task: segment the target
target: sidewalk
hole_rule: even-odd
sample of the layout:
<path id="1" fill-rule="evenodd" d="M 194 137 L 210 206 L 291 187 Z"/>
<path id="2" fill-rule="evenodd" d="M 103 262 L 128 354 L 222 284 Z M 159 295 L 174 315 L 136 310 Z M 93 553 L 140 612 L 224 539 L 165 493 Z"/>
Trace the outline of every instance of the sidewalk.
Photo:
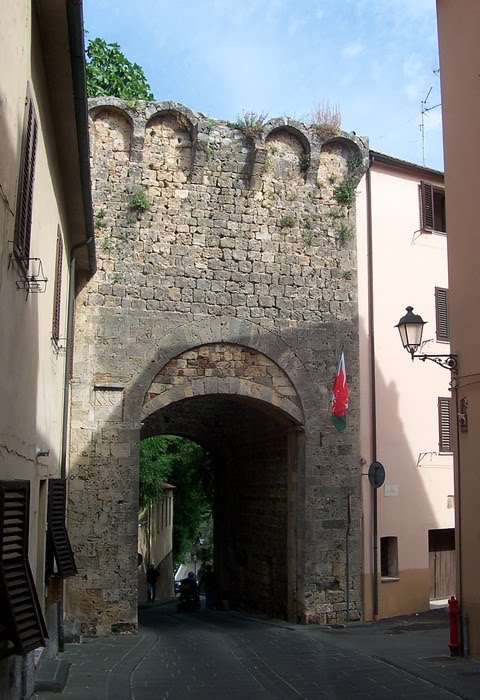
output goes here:
<path id="1" fill-rule="evenodd" d="M 215 634 L 225 640 L 224 634 L 233 636 L 236 625 L 246 625 L 259 640 L 266 629 L 281 628 L 288 637 L 286 641 L 291 649 L 302 649 L 302 638 L 311 647 L 321 649 L 326 666 L 337 657 L 343 659 L 359 655 L 377 665 L 385 664 L 385 675 L 391 678 L 394 669 L 411 678 L 426 681 L 424 697 L 437 697 L 435 687 L 442 698 L 448 693 L 465 700 L 480 700 L 480 663 L 463 657 L 449 657 L 449 621 L 446 608 L 439 608 L 421 614 L 404 616 L 375 623 L 352 623 L 347 627 L 305 626 L 274 621 L 234 612 L 200 613 L 199 617 L 183 615 L 174 618 L 182 633 L 196 638 L 204 633 L 206 626 L 219 630 Z M 167 636 L 167 619 L 173 620 L 172 613 L 175 607 L 158 605 L 140 610 L 141 625 L 137 636 L 121 635 L 108 638 L 86 638 L 80 643 L 67 644 L 63 662 L 71 664 L 68 682 L 62 693 L 51 692 L 52 686 L 44 685 L 44 690 L 35 694 L 36 700 L 130 700 L 133 696 L 131 685 L 133 676 L 138 675 L 140 666 L 156 678 L 157 689 L 173 675 L 180 677 L 188 690 L 189 669 L 182 667 L 180 656 L 175 654 L 176 640 Z M 169 644 L 172 657 L 166 665 L 159 667 L 151 662 L 158 650 L 159 634 L 163 644 Z M 228 694 L 214 697 L 232 697 Z M 385 697 L 380 695 L 361 697 Z M 222 640 L 219 647 L 226 646 Z M 171 697 L 168 693 L 160 697 Z"/>
<path id="2" fill-rule="evenodd" d="M 324 629 L 307 628 L 306 634 L 328 635 L 330 643 L 343 649 L 352 649 L 423 680 L 466 700 L 480 700 L 480 662 L 465 657 L 451 657 L 449 647 L 449 621 L 447 605 L 422 613 L 383 620 L 375 623 L 352 623 L 346 628 Z"/>

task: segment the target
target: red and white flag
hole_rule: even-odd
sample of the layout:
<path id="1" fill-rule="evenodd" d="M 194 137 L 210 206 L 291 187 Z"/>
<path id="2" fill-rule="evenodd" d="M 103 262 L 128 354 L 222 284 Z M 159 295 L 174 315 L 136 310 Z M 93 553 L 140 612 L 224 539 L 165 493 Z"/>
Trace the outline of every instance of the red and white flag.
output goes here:
<path id="1" fill-rule="evenodd" d="M 345 429 L 347 424 L 346 417 L 346 410 L 348 407 L 348 389 L 346 375 L 344 352 L 342 350 L 340 357 L 334 382 L 332 394 L 332 405 L 331 420 L 336 429 L 341 432 Z"/>

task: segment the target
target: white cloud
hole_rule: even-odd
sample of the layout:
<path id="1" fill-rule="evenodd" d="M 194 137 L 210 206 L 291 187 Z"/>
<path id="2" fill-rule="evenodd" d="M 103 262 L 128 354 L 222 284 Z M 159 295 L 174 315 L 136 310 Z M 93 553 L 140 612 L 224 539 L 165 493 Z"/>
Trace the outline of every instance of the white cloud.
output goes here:
<path id="1" fill-rule="evenodd" d="M 306 19 L 298 17 L 293 17 L 288 21 L 287 31 L 290 36 L 297 34 L 306 24 Z"/>
<path id="2" fill-rule="evenodd" d="M 425 81 L 427 73 L 423 64 L 423 60 L 416 54 L 409 54 L 404 60 L 402 66 L 402 72 L 406 81 L 403 87 L 404 92 L 410 101 L 419 101 L 424 97 L 425 87 Z"/>
<path id="3" fill-rule="evenodd" d="M 348 74 L 344 74 L 341 78 L 340 80 L 340 84 L 343 88 L 348 87 L 352 85 L 354 81 L 354 77 L 353 76 Z"/>
<path id="4" fill-rule="evenodd" d="M 376 57 L 370 64 L 370 73 L 372 81 L 377 83 L 384 79 L 385 75 L 385 62 L 381 61 Z"/>
<path id="5" fill-rule="evenodd" d="M 363 52 L 365 47 L 360 41 L 356 40 L 347 44 L 343 47 L 341 52 L 343 57 L 348 58 L 352 58 L 357 56 Z"/>

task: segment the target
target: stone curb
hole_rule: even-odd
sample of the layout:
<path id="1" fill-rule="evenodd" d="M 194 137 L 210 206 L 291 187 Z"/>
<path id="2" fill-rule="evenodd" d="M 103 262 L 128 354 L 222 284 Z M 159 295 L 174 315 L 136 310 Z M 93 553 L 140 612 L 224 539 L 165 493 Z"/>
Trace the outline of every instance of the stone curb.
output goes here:
<path id="1" fill-rule="evenodd" d="M 71 663 L 64 659 L 53 658 L 45 661 L 40 664 L 35 674 L 34 683 L 34 692 L 44 691 L 51 692 L 59 692 L 63 691 L 68 679 Z"/>

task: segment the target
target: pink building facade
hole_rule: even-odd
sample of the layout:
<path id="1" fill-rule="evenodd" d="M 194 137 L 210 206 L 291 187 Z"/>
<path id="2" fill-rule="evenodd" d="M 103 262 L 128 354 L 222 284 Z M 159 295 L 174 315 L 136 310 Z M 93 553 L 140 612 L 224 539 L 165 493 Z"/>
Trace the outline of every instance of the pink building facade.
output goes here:
<path id="1" fill-rule="evenodd" d="M 361 439 L 364 551 L 364 613 L 366 619 L 382 618 L 429 609 L 430 600 L 450 596 L 455 592 L 454 504 L 453 461 L 450 431 L 451 392 L 449 371 L 431 362 L 412 361 L 403 348 L 395 326 L 409 304 L 426 322 L 422 352 L 430 354 L 449 354 L 447 242 L 442 173 L 376 153 L 371 153 L 371 168 L 359 186 L 357 203 L 360 348 Z M 382 463 L 385 469 L 385 483 L 377 490 L 376 553 L 374 549 L 374 492 L 367 475 L 370 464 L 375 461 Z"/>

